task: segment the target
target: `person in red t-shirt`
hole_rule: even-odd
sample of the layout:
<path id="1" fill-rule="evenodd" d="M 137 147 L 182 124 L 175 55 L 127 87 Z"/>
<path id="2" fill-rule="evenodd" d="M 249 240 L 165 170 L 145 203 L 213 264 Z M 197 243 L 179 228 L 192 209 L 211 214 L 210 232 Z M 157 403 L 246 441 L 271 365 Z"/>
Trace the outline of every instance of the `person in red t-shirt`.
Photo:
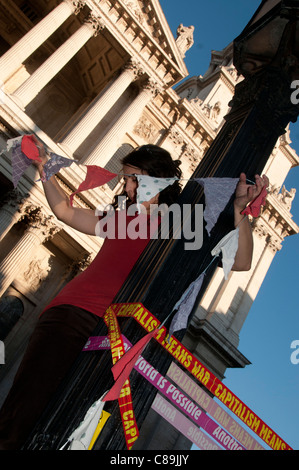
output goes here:
<path id="1" fill-rule="evenodd" d="M 43 312 L 38 321 L 21 364 L 15 378 L 14 383 L 0 412 L 0 450 L 17 450 L 22 447 L 48 402 L 80 352 L 102 316 L 111 303 L 151 238 L 148 234 L 147 238 L 133 240 L 128 237 L 111 239 L 107 236 L 99 253 L 88 268 L 64 287 Z M 181 189 L 178 181 L 181 177 L 180 162 L 174 161 L 166 150 L 154 145 L 146 145 L 136 149 L 123 159 L 124 189 L 123 195 L 126 197 L 127 207 L 136 202 L 136 194 L 138 183 L 136 176 L 140 174 L 164 178 L 171 177 L 179 178 L 174 183 L 156 195 L 149 201 L 142 203 L 145 211 L 145 223 L 147 223 L 152 204 L 164 203 L 168 206 L 176 201 Z M 53 175 L 50 180 L 43 183 L 45 194 L 51 209 L 57 218 L 71 227 L 88 235 L 97 235 L 99 218 L 93 210 L 78 208 L 70 205 L 69 199 Z M 242 174 L 236 190 L 234 204 L 235 226 L 243 219 L 241 212 L 250 201 L 259 195 L 267 181 L 266 177 L 256 176 L 256 185 L 246 185 L 246 175 Z M 250 268 L 252 255 L 252 236 L 250 226 L 247 222 L 240 224 L 239 245 L 233 270 L 246 270 Z M 34 137 L 35 142 L 39 146 L 41 162 L 35 163 L 41 175 L 47 158 L 43 145 Z M 126 224 L 130 218 L 126 215 Z"/>

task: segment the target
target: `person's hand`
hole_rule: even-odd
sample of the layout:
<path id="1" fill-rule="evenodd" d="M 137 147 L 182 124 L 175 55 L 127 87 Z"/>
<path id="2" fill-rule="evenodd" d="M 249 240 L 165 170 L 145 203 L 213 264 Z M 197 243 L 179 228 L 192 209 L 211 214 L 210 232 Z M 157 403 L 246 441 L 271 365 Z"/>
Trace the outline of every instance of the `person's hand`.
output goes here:
<path id="1" fill-rule="evenodd" d="M 39 156 L 41 161 L 35 160 L 32 161 L 32 162 L 37 168 L 41 176 L 43 175 L 43 168 L 48 159 L 43 143 L 39 141 L 35 135 L 33 133 L 32 135 L 32 139 L 36 145 L 39 151 Z"/>
<path id="2" fill-rule="evenodd" d="M 243 211 L 247 205 L 249 203 L 257 197 L 258 197 L 264 186 L 269 187 L 269 178 L 265 175 L 261 176 L 257 175 L 255 177 L 255 184 L 246 184 L 246 175 L 243 173 L 241 173 L 238 185 L 237 186 L 235 194 L 234 207 L 239 212 Z"/>

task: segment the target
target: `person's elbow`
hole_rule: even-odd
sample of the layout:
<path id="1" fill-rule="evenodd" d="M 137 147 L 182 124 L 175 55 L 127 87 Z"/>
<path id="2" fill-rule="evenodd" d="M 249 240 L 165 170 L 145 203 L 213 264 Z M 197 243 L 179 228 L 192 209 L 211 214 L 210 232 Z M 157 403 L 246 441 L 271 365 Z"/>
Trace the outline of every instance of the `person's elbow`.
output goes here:
<path id="1" fill-rule="evenodd" d="M 245 260 L 247 261 L 238 262 L 233 265 L 232 270 L 233 271 L 241 272 L 244 271 L 250 271 L 252 266 L 252 260 Z"/>
<path id="2" fill-rule="evenodd" d="M 69 202 L 67 201 L 62 202 L 64 203 L 59 204 L 55 207 L 52 209 L 53 213 L 57 219 L 61 222 L 68 224 L 72 218 L 73 216 L 73 209 Z"/>

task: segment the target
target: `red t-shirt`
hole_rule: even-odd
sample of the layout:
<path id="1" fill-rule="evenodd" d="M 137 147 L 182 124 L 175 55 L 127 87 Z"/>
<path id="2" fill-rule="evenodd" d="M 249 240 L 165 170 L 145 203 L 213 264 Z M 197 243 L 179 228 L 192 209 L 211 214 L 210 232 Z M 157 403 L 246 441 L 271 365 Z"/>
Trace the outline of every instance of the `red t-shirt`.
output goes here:
<path id="1" fill-rule="evenodd" d="M 154 227 L 150 223 L 151 217 L 146 215 L 132 216 L 125 215 L 121 222 L 118 216 L 114 215 L 115 223 L 115 238 L 111 238 L 111 233 L 107 236 L 99 252 L 88 268 L 68 283 L 48 305 L 46 309 L 59 305 L 66 304 L 80 307 L 102 317 L 118 292 L 138 259 L 150 240 L 151 233 L 150 230 Z M 147 238 L 141 238 L 131 239 L 130 234 L 135 232 L 140 233 L 139 227 L 142 225 L 143 235 Z M 127 236 L 124 238 L 118 238 L 124 236 L 124 223 Z M 138 216 L 141 224 L 136 225 Z M 103 229 L 107 231 L 107 225 Z M 119 229 L 121 224 L 121 232 Z"/>

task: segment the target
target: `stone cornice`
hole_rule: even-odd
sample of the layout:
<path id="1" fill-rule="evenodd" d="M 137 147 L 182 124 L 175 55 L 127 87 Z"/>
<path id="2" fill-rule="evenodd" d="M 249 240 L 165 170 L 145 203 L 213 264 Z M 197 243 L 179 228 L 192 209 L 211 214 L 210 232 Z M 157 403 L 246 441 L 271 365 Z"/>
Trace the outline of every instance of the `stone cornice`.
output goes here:
<path id="1" fill-rule="evenodd" d="M 299 233 L 299 226 L 292 220 L 291 215 L 286 209 L 284 209 L 277 199 L 273 196 L 269 194 L 265 205 L 260 216 L 252 221 L 253 230 L 258 236 L 266 239 L 267 244 L 273 252 L 281 250 L 283 240 L 288 236 L 294 235 Z"/>
<path id="2" fill-rule="evenodd" d="M 282 152 L 287 158 L 290 162 L 292 166 L 292 167 L 297 166 L 299 165 L 299 157 L 296 153 L 294 149 L 287 144 L 280 144 L 279 148 Z"/>
<path id="3" fill-rule="evenodd" d="M 299 233 L 299 228 L 297 224 L 292 220 L 292 216 L 290 212 L 285 207 L 274 195 L 270 194 L 267 197 L 267 202 L 265 207 L 263 211 L 264 218 L 267 213 L 268 215 L 269 221 L 275 221 L 275 224 L 278 224 L 284 227 L 284 235 L 281 233 L 282 236 L 286 236 L 295 234 Z"/>
<path id="4" fill-rule="evenodd" d="M 182 115 L 183 115 L 196 127 L 204 129 L 205 133 L 209 136 L 210 140 L 210 143 L 214 140 L 217 134 L 208 121 L 204 115 L 199 112 L 187 99 L 183 99 L 182 101 L 181 99 L 181 106 L 183 110 Z"/>
<path id="5" fill-rule="evenodd" d="M 237 82 L 227 70 L 224 66 L 219 66 L 219 67 L 215 69 L 212 73 L 206 76 L 198 76 L 197 78 L 197 82 L 201 85 L 201 89 L 203 84 L 205 87 L 211 83 L 214 83 L 215 81 L 222 80 L 232 93 L 234 93 L 235 87 Z"/>
<path id="6" fill-rule="evenodd" d="M 191 321 L 182 344 L 188 344 L 190 340 L 201 345 L 200 347 L 207 347 L 211 348 L 218 358 L 222 360 L 230 367 L 244 367 L 250 364 L 250 362 L 237 348 L 228 337 L 222 334 L 221 330 L 218 325 L 213 325 L 212 322 L 205 319 L 201 320 L 194 315 Z M 205 358 L 205 362 L 208 368 L 221 377 L 223 373 L 219 370 L 215 370 L 215 361 L 213 364 L 209 363 L 207 358 Z M 198 355 L 200 360 L 203 361 L 202 355 L 195 350 L 193 354 Z M 217 319 L 213 317 L 213 321 L 217 321 Z M 222 331 L 225 331 L 223 327 Z"/>
<path id="7" fill-rule="evenodd" d="M 131 56 L 139 60 L 143 67 L 145 73 L 150 76 L 154 76 L 160 83 L 170 87 L 187 76 L 187 70 L 182 68 L 182 62 L 178 65 L 163 48 L 159 45 L 158 41 L 150 35 L 149 31 L 140 24 L 130 9 L 120 0 L 103 0 L 99 2 L 95 0 L 87 0 L 86 3 L 95 14 L 100 15 L 105 23 L 106 28 Z M 144 54 L 144 50 L 150 51 L 150 56 Z M 132 34 L 135 36 L 132 42 Z"/>
<path id="8" fill-rule="evenodd" d="M 169 89 L 164 91 L 164 93 L 159 95 L 157 99 L 168 105 L 168 108 L 173 111 L 179 109 L 179 117 L 177 118 L 175 126 L 179 128 L 180 132 L 185 135 L 187 142 L 190 141 L 195 148 L 196 146 L 193 141 L 194 135 L 189 135 L 187 130 L 186 132 L 180 123 L 180 119 L 186 119 L 188 123 L 188 126 L 192 126 L 195 130 L 197 132 L 202 135 L 204 140 L 211 144 L 217 134 L 215 132 L 205 118 L 198 113 L 194 113 L 194 107 L 185 99 L 181 100 L 179 96 L 171 89 Z M 153 110 L 155 114 L 160 115 L 160 119 L 166 128 L 173 124 L 163 111 L 163 106 L 159 101 L 158 105 L 155 100 L 147 105 L 148 108 Z M 199 147 L 196 149 L 200 150 Z"/>
<path id="9" fill-rule="evenodd" d="M 187 69 L 185 63 L 177 49 L 177 47 L 173 36 L 166 19 L 162 10 L 160 4 L 158 0 L 151 0 L 151 2 L 155 9 L 155 11 L 160 22 L 164 33 L 166 36 L 167 40 L 176 59 L 182 70 L 185 71 L 186 75 L 188 74 Z"/>
<path id="10" fill-rule="evenodd" d="M 153 102 L 151 102 L 148 106 L 149 109 L 153 111 L 155 115 L 159 116 L 160 119 L 163 123 L 166 129 L 170 129 L 169 128 L 171 125 L 173 129 L 178 131 L 182 137 L 184 143 L 190 145 L 194 148 L 194 150 L 199 152 L 200 154 L 200 147 L 194 142 L 193 137 L 195 136 L 190 136 L 186 130 L 184 130 L 180 124 L 179 119 L 174 125 L 170 120 L 163 112 L 163 110 Z M 197 130 L 199 133 L 199 128 Z"/>

